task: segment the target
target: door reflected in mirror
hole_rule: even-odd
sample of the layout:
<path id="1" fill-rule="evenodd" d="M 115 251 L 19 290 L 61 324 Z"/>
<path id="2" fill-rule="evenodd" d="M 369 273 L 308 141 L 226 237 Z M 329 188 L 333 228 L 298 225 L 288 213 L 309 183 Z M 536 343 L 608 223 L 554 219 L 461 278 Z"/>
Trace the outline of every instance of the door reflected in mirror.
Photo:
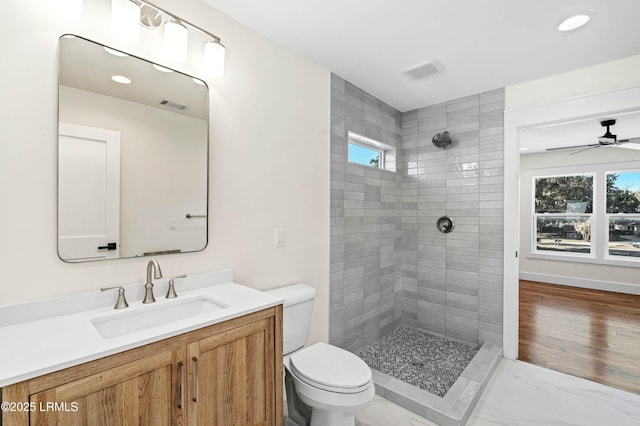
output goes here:
<path id="1" fill-rule="evenodd" d="M 76 36 L 64 35 L 59 40 L 59 124 L 58 147 L 58 255 L 67 263 L 199 251 L 207 246 L 208 208 L 208 92 L 206 84 L 200 80 Z"/>

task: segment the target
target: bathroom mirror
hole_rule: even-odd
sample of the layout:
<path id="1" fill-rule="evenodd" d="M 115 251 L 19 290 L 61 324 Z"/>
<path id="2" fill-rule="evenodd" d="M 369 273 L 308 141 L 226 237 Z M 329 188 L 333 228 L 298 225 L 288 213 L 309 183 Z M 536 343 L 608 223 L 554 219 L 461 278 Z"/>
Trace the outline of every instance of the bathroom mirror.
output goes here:
<path id="1" fill-rule="evenodd" d="M 58 212 L 58 256 L 67 263 L 200 251 L 207 245 L 208 171 L 208 88 L 202 81 L 77 36 L 64 35 L 59 40 Z"/>

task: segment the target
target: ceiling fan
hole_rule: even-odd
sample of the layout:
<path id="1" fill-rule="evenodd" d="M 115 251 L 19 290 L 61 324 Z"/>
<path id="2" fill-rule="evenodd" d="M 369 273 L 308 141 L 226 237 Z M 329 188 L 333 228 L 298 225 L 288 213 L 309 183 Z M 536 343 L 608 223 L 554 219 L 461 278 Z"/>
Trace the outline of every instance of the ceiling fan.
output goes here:
<path id="1" fill-rule="evenodd" d="M 606 127 L 606 133 L 598 138 L 598 143 L 554 148 L 549 148 L 545 151 L 551 151 L 571 149 L 584 148 L 580 150 L 569 154 L 572 155 L 592 149 L 609 146 L 617 146 L 625 148 L 640 149 L 640 137 L 617 140 L 617 135 L 611 133 L 610 127 L 616 124 L 616 120 L 613 119 L 601 121 L 600 123 L 602 127 Z M 625 144 L 638 144 L 638 146 L 625 146 Z"/>

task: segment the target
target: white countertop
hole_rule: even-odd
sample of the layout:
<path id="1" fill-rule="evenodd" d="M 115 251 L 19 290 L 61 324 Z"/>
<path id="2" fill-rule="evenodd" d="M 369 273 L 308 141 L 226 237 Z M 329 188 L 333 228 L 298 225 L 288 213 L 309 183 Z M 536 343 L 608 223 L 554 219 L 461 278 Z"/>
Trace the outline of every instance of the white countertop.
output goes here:
<path id="1" fill-rule="evenodd" d="M 118 291 L 109 292 L 98 297 L 90 293 L 0 307 L 0 388 L 5 386 L 90 361 L 254 312 L 283 303 L 283 299 L 268 293 L 233 283 L 231 270 L 213 273 L 195 275 L 176 281 L 177 299 L 165 299 L 166 282 L 159 282 L 154 289 L 157 302 L 147 305 L 141 304 L 140 286 L 127 287 L 127 297 L 129 308 L 118 310 L 113 308 Z M 185 301 L 199 297 L 208 297 L 229 307 L 124 335 L 107 339 L 102 337 L 92 323 L 92 319 L 118 315 Z"/>

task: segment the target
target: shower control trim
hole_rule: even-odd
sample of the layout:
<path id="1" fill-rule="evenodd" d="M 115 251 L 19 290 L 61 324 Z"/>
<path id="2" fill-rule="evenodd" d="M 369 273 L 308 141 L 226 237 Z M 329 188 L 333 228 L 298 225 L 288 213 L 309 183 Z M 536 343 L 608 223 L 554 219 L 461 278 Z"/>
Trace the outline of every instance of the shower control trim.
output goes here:
<path id="1" fill-rule="evenodd" d="M 441 216 L 437 221 L 436 225 L 439 231 L 443 233 L 448 233 L 452 232 L 455 227 L 454 221 L 449 217 L 447 216 Z"/>

